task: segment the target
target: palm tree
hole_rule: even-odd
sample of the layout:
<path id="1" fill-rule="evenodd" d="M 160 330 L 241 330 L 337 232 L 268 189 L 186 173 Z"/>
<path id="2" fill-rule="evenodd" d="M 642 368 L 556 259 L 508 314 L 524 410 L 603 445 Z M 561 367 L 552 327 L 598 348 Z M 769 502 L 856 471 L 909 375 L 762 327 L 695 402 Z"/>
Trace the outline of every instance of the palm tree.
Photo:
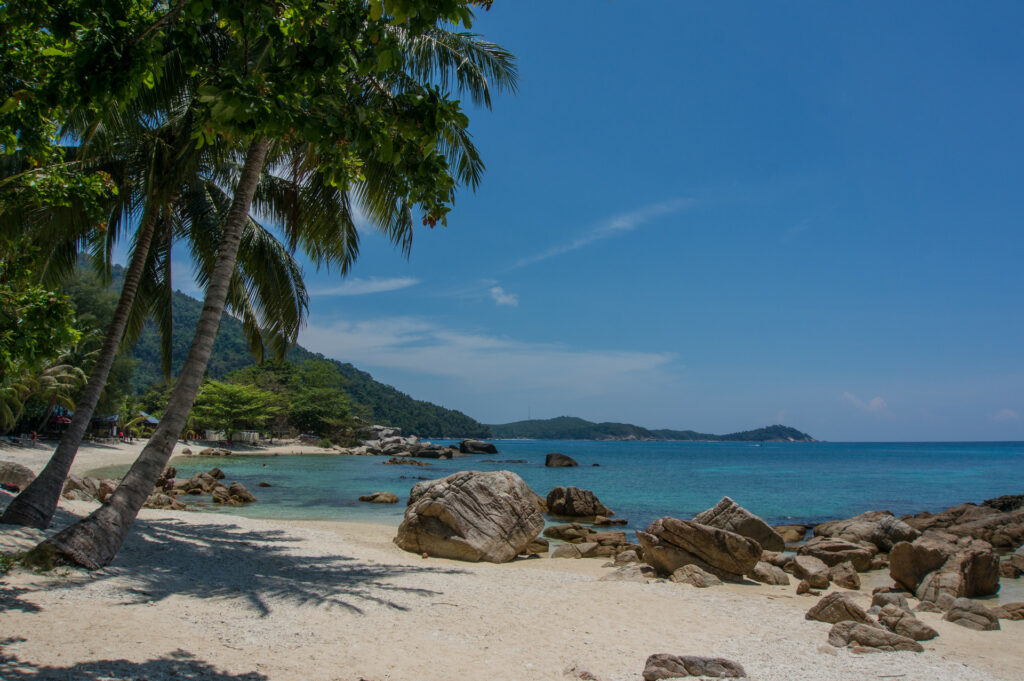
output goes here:
<path id="1" fill-rule="evenodd" d="M 99 163 L 110 169 L 121 185 L 103 239 L 94 242 L 93 249 L 109 255 L 120 226 L 135 212 L 141 213 L 140 224 L 117 306 L 85 388 L 60 443 L 44 470 L 5 510 L 0 522 L 47 528 L 56 509 L 61 489 L 96 408 L 119 348 L 132 346 L 150 314 L 156 314 L 163 342 L 165 374 L 170 373 L 171 247 L 174 237 L 187 239 L 196 263 L 196 274 L 201 285 L 209 278 L 225 212 L 224 195 L 213 178 L 230 172 L 231 163 L 219 149 L 209 147 L 199 154 L 187 136 L 189 114 L 187 106 L 178 106 L 159 128 L 147 128 L 144 114 L 135 116 L 134 126 L 123 125 L 115 132 L 93 130 L 90 136 L 101 150 Z M 242 250 L 229 286 L 229 300 L 232 310 L 240 317 L 254 353 L 261 359 L 265 344 L 279 354 L 295 339 L 308 302 L 300 269 L 286 248 L 261 224 L 248 218 L 243 227 Z M 280 201 L 299 193 L 280 186 Z"/>
<path id="2" fill-rule="evenodd" d="M 244 225 L 259 190 L 261 172 L 276 145 L 281 163 L 312 192 L 322 194 L 342 191 L 316 180 L 314 155 L 311 148 L 286 148 L 258 135 L 249 144 L 230 205 L 194 339 L 159 426 L 106 505 L 46 541 L 64 557 L 89 569 L 98 569 L 113 560 L 138 513 L 168 461 L 200 387 L 225 304 Z M 456 88 L 489 107 L 491 88 L 514 90 L 517 77 L 510 54 L 469 34 L 453 34 L 437 29 L 418 36 L 402 36 L 406 56 L 400 68 L 389 71 L 384 77 L 367 75 L 357 88 L 365 93 L 359 103 L 387 107 L 401 94 L 429 94 L 427 83 L 438 82 L 445 87 L 453 76 Z M 374 224 L 408 253 L 412 234 L 410 188 L 387 158 L 363 157 L 365 181 L 353 184 L 354 194 Z M 292 244 L 301 244 L 312 257 L 338 261 L 344 274 L 357 253 L 357 234 L 351 220 L 339 226 L 325 222 L 293 223 L 289 237 Z M 435 141 L 455 171 L 456 179 L 475 188 L 483 169 L 478 153 L 461 126 L 449 125 Z M 327 239 L 338 227 L 349 237 Z M 347 196 L 343 191 L 337 198 L 347 204 Z"/>
<path id="3" fill-rule="evenodd" d="M 0 429 L 6 432 L 15 426 L 21 418 L 26 404 L 33 397 L 48 403 L 47 419 L 54 406 L 59 405 L 71 409 L 74 405 L 71 396 L 73 391 L 85 381 L 85 375 L 80 369 L 67 361 L 68 357 L 64 356 L 50 362 L 46 362 L 38 371 L 32 371 L 25 367 L 16 367 L 10 376 L 5 376 L 0 391 Z"/>

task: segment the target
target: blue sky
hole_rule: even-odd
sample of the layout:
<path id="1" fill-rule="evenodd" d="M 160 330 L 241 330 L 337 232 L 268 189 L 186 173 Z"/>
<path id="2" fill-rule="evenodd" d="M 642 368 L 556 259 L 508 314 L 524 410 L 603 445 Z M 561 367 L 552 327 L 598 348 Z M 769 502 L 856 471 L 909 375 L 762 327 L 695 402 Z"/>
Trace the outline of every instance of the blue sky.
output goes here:
<path id="1" fill-rule="evenodd" d="M 408 262 L 372 232 L 365 236 L 362 256 L 348 281 L 310 270 L 311 318 L 299 341 L 313 350 L 350 362 L 402 390 L 492 423 L 562 415 L 722 433 L 782 422 L 828 440 L 1024 439 L 1024 284 L 1020 259 L 1024 253 L 1024 41 L 1021 3 L 703 3 L 578 0 L 543 3 L 498 0 L 474 27 L 519 56 L 521 92 L 497 98 L 493 112 L 472 111 L 472 130 L 489 169 L 478 193 L 462 192 L 446 228 L 418 232 Z"/>

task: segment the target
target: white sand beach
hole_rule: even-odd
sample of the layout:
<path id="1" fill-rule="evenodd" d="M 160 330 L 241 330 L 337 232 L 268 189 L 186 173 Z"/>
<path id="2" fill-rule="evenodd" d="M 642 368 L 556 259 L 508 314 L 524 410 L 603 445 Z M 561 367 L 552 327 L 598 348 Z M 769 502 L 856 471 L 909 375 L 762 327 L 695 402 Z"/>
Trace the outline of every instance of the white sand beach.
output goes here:
<path id="1" fill-rule="evenodd" d="M 645 584 L 600 581 L 606 559 L 526 559 L 503 565 L 475 564 L 411 555 L 393 545 L 394 527 L 341 522 L 296 522 L 257 520 L 221 514 L 143 510 L 124 548 L 110 567 L 96 573 L 64 568 L 43 576 L 18 568 L 0 580 L 0 679 L 135 679 L 444 681 L 454 679 L 534 680 L 580 678 L 582 670 L 603 681 L 640 680 L 646 657 L 656 652 L 727 657 L 742 664 L 751 678 L 763 681 L 898 679 L 902 681 L 1011 681 L 1024 679 L 1024 622 L 1002 621 L 1002 631 L 980 633 L 941 620 L 938 614 L 920 613 L 921 618 L 940 633 L 919 653 L 858 654 L 826 644 L 828 624 L 804 620 L 804 612 L 818 599 L 795 595 L 795 586 L 727 585 L 703 589 L 667 582 Z M 74 467 L 78 471 L 130 462 L 139 446 L 84 447 Z M 24 550 L 44 536 L 42 532 L 0 526 L 0 551 Z M 5 450 L 0 457 L 40 469 L 50 451 Z M 94 507 L 91 502 L 64 502 L 52 532 Z M 872 573 L 861 592 L 847 592 L 867 608 L 871 585 L 886 583 L 885 573 Z"/>

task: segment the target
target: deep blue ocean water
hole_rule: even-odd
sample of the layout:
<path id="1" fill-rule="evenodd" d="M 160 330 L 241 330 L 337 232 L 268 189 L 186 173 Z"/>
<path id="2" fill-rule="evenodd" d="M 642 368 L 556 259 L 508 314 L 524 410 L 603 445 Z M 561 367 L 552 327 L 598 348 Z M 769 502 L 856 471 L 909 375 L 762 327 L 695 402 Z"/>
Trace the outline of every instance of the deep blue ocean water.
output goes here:
<path id="1" fill-rule="evenodd" d="M 1024 443 L 723 443 L 545 441 L 497 441 L 499 455 L 474 455 L 445 461 L 431 460 L 428 467 L 381 465 L 385 458 L 328 455 L 200 457 L 180 457 L 172 460 L 182 477 L 219 465 L 231 480 L 239 480 L 258 496 L 260 502 L 243 508 L 217 509 L 253 517 L 366 521 L 399 524 L 410 487 L 421 477 L 438 478 L 459 470 L 510 470 L 520 475 L 541 496 L 557 485 L 589 488 L 635 530 L 664 515 L 689 518 L 727 495 L 771 523 L 796 522 L 810 523 L 854 515 L 867 510 L 887 509 L 897 514 L 934 511 L 959 503 L 1024 492 Z M 391 491 L 402 499 L 396 506 L 359 503 L 356 497 L 376 491 Z M 581 464 L 573 468 L 544 468 L 545 453 L 554 451 L 570 455 Z M 269 482 L 272 487 L 258 488 L 259 481 Z"/>

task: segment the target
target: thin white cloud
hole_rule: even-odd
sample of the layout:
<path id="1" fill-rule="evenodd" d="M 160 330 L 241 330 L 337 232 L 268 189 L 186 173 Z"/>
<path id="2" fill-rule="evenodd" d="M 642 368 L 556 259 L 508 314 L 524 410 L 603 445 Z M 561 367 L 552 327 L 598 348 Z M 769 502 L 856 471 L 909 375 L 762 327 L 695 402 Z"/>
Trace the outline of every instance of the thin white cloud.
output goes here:
<path id="1" fill-rule="evenodd" d="M 326 288 L 313 289 L 310 293 L 316 296 L 357 296 L 377 293 L 394 291 L 414 286 L 420 283 L 419 279 L 412 277 L 400 277 L 398 278 L 372 278 L 366 279 L 356 278 L 348 280 L 338 286 Z"/>
<path id="2" fill-rule="evenodd" d="M 619 215 L 613 217 L 572 241 L 548 249 L 516 261 L 511 267 L 515 269 L 574 251 L 601 240 L 632 231 L 657 217 L 675 213 L 693 205 L 693 199 L 674 199 L 669 201 L 649 205 L 632 212 Z"/>
<path id="3" fill-rule="evenodd" d="M 625 389 L 652 385 L 666 380 L 666 371 L 675 358 L 673 353 L 652 353 L 610 350 L 577 349 L 555 344 L 524 342 L 496 336 L 455 331 L 421 319 L 401 317 L 351 322 L 339 322 L 329 326 L 310 325 L 301 333 L 300 342 L 312 350 L 353 363 L 365 369 L 384 368 L 453 379 L 468 392 L 490 394 L 497 390 L 546 390 L 574 398 L 599 394 L 616 394 Z"/>
<path id="4" fill-rule="evenodd" d="M 1017 422 L 1021 420 L 1020 415 L 1015 411 L 1005 407 L 989 417 L 993 422 L 1002 423 Z"/>
<path id="5" fill-rule="evenodd" d="M 517 294 L 506 292 L 501 286 L 495 286 L 490 289 L 490 294 L 495 303 L 500 306 L 507 306 L 518 307 L 519 303 L 519 298 Z"/>
<path id="6" fill-rule="evenodd" d="M 876 397 L 866 402 L 858 398 L 849 392 L 844 392 L 842 396 L 843 400 L 863 411 L 871 413 L 880 413 L 888 410 L 888 406 L 885 400 L 881 397 Z"/>

